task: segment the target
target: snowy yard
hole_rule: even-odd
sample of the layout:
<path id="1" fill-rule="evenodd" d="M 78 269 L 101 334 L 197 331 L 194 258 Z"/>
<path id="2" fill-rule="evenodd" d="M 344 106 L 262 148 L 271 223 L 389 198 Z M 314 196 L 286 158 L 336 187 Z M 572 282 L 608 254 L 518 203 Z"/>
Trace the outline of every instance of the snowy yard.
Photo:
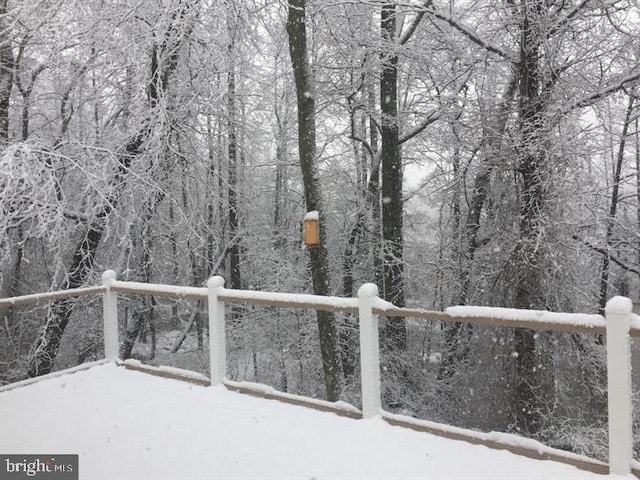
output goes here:
<path id="1" fill-rule="evenodd" d="M 48 379 L 0 393 L 0 451 L 4 453 L 68 453 L 80 455 L 80 478 L 89 480 L 106 479 L 152 479 L 301 478 L 403 479 L 408 478 L 451 479 L 595 479 L 609 478 L 555 462 L 530 460 L 507 452 L 450 440 L 389 425 L 380 419 L 358 420 L 231 392 L 224 387 L 202 387 L 128 370 L 110 363 L 75 373 Z"/>

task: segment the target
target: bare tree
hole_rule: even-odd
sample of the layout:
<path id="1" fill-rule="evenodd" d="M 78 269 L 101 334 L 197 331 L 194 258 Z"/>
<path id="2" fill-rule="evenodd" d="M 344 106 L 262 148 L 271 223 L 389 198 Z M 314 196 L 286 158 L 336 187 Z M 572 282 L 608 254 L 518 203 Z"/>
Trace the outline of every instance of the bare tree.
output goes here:
<path id="1" fill-rule="evenodd" d="M 318 179 L 316 143 L 316 119 L 313 77 L 308 60 L 306 32 L 306 0 L 288 0 L 287 30 L 289 38 L 289 48 L 295 80 L 298 109 L 298 140 L 299 158 L 303 179 L 306 206 L 308 211 L 319 211 L 320 223 L 324 224 L 324 214 L 322 204 L 321 187 Z M 318 311 L 317 316 L 327 398 L 331 401 L 338 400 L 341 392 L 341 372 L 337 330 L 332 312 Z M 329 280 L 329 265 L 326 247 L 326 234 L 321 227 L 320 247 L 309 249 L 310 262 L 314 293 L 318 295 L 328 295 L 330 291 Z"/>
<path id="2" fill-rule="evenodd" d="M 126 182 L 133 160 L 142 153 L 145 143 L 152 139 L 154 121 L 152 116 L 160 106 L 160 102 L 168 92 L 170 78 L 177 67 L 180 47 L 189 33 L 188 24 L 185 19 L 195 4 L 186 0 L 179 3 L 172 15 L 172 20 L 165 32 L 161 43 L 152 49 L 150 65 L 150 79 L 147 89 L 150 110 L 147 119 L 139 131 L 131 137 L 118 157 L 118 162 L 110 182 L 111 192 L 95 209 L 94 213 L 75 248 L 68 270 L 68 274 L 62 288 L 76 288 L 82 286 L 93 269 L 98 248 L 107 227 L 107 221 L 117 205 L 121 191 Z M 73 301 L 63 300 L 52 303 L 46 322 L 33 346 L 27 373 L 30 377 L 42 375 L 50 372 L 58 352 L 61 340 L 73 310 Z"/>
<path id="3" fill-rule="evenodd" d="M 608 217 L 606 223 L 605 246 L 604 245 L 605 252 L 603 255 L 600 276 L 599 307 L 599 313 L 603 314 L 608 298 L 607 291 L 608 293 L 611 256 L 611 250 L 613 249 L 614 229 L 617 212 L 620 199 L 621 176 L 625 153 L 626 142 L 629 135 L 629 128 L 633 120 L 632 116 L 634 109 L 636 99 L 633 95 L 629 95 L 628 102 L 624 117 L 622 131 L 620 135 L 620 139 L 613 172 L 612 192 Z"/>
<path id="4" fill-rule="evenodd" d="M 0 3 L 0 146 L 6 145 L 8 141 L 9 125 L 9 107 L 12 88 L 13 84 L 14 66 L 14 58 L 12 48 L 12 41 L 10 21 L 8 14 L 8 0 L 1 0 Z"/>

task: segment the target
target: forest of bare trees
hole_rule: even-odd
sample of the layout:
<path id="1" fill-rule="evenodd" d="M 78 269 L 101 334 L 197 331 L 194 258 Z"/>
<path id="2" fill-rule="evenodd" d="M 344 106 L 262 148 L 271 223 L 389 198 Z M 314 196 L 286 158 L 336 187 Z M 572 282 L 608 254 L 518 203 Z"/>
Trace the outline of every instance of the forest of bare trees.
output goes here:
<path id="1" fill-rule="evenodd" d="M 600 314 L 613 294 L 640 300 L 640 6 L 636 0 L 135 0 L 0 0 L 0 295 L 5 297 L 98 284 L 103 270 L 114 269 L 122 280 L 202 286 L 212 274 L 223 275 L 229 288 L 351 296 L 364 282 L 376 282 L 382 298 L 397 305 L 442 309 L 451 305 L 481 305 Z M 559 447 L 596 456 L 606 453 L 606 381 L 604 345 L 599 337 L 388 318 L 381 322 L 384 403 L 387 409 L 467 427 L 520 432 Z M 353 318 L 330 313 L 233 307 L 229 324 L 230 377 L 271 384 L 281 390 L 358 404 L 357 324 Z M 99 299 L 85 301 L 62 300 L 44 306 L 0 311 L 0 385 L 99 357 L 102 346 Z M 133 296 L 120 301 L 121 356 L 206 371 L 204 304 Z M 304 249 L 301 220 L 311 210 L 320 212 L 322 247 Z M 640 414 L 636 414 L 636 453 L 640 452 Z"/>

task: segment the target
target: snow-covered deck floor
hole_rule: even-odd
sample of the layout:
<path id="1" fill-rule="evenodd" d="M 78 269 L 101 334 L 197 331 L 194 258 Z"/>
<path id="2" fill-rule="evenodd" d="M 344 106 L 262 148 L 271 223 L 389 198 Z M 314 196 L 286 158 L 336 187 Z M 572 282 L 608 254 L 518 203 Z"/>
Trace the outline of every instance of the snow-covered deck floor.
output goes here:
<path id="1" fill-rule="evenodd" d="M 566 479 L 601 480 L 607 476 L 582 471 L 560 463 L 527 459 L 505 451 L 499 451 L 389 425 L 380 419 L 358 420 L 231 392 L 224 387 L 203 387 L 128 370 L 110 363 L 75 373 L 52 378 L 0 393 L 0 452 L 23 454 L 75 453 L 80 455 L 80 478 L 84 480 L 111 479 L 281 479 L 285 478 L 318 479 L 336 478 L 345 479 Z"/>

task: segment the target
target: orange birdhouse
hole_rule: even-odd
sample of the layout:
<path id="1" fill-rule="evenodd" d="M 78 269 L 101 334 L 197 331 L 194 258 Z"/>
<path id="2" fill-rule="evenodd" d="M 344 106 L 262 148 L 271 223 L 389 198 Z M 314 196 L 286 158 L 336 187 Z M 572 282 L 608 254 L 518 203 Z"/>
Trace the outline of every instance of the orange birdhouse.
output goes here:
<path id="1" fill-rule="evenodd" d="M 310 211 L 305 215 L 304 220 L 304 232 L 305 244 L 307 248 L 315 248 L 320 247 L 320 230 L 319 211 Z"/>

